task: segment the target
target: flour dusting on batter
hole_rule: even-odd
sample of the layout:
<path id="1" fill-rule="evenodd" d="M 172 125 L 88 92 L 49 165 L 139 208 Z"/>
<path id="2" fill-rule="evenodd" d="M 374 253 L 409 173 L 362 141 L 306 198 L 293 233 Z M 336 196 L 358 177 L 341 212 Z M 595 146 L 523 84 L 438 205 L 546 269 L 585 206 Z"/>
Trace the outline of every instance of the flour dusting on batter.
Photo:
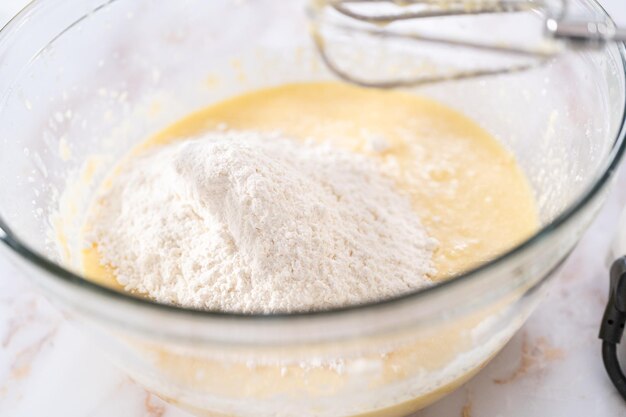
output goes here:
<path id="1" fill-rule="evenodd" d="M 434 270 L 432 259 L 437 242 L 428 235 L 408 197 L 399 191 L 385 168 L 366 156 L 324 145 L 295 141 L 280 134 L 251 131 L 217 131 L 167 145 L 151 148 L 121 163 L 109 185 L 99 195 L 88 219 L 88 244 L 96 246 L 102 262 L 112 268 L 118 282 L 128 290 L 146 294 L 159 301 L 198 308 L 251 313 L 265 313 L 330 308 L 382 299 L 428 286 Z"/>

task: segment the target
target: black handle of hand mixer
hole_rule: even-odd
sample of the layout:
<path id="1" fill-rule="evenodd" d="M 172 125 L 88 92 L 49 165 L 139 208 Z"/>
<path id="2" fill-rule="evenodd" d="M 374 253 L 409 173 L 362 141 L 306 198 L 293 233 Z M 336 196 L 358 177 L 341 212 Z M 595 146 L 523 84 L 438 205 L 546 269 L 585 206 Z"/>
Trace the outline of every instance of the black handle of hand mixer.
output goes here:
<path id="1" fill-rule="evenodd" d="M 622 338 L 626 321 L 626 257 L 621 257 L 614 262 L 611 268 L 610 275 L 610 282 L 609 297 L 600 329 L 599 338 L 603 341 L 602 346 L 602 355 L 605 368 L 611 380 L 622 397 L 626 400 L 626 377 L 621 369 L 617 355 L 617 346 L 620 342 Z"/>

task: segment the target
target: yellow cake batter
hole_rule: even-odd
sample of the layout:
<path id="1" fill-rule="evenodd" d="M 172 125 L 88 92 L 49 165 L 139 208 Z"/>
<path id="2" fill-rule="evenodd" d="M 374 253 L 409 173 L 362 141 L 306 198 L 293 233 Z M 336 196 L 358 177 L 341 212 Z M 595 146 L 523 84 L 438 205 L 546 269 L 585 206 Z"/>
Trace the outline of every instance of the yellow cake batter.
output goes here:
<path id="1" fill-rule="evenodd" d="M 396 160 L 400 167 L 398 185 L 410 193 L 416 210 L 431 236 L 441 243 L 435 255 L 436 280 L 445 279 L 486 261 L 523 240 L 538 228 L 538 219 L 532 191 L 513 157 L 489 134 L 468 118 L 436 102 L 404 93 L 365 89 L 337 83 L 308 83 L 288 85 L 243 95 L 220 103 L 192 115 L 155 136 L 134 151 L 138 153 L 147 148 L 195 136 L 223 125 L 239 130 L 279 130 L 291 137 L 303 139 L 331 140 L 338 146 L 370 154 L 381 161 Z M 113 275 L 99 263 L 96 247 L 84 252 L 84 272 L 90 277 L 110 286 L 117 286 Z M 370 150 L 372 141 L 383 139 L 390 146 L 382 152 Z"/>
<path id="2" fill-rule="evenodd" d="M 434 257 L 437 274 L 432 279 L 443 280 L 491 259 L 525 239 L 537 229 L 539 223 L 532 191 L 513 157 L 490 135 L 470 119 L 449 108 L 430 100 L 399 92 L 371 90 L 335 83 L 306 83 L 281 86 L 236 97 L 195 113 L 152 138 L 133 151 L 130 158 L 148 148 L 191 137 L 226 126 L 238 130 L 279 130 L 296 139 L 332 140 L 336 146 L 368 154 L 386 164 L 398 164 L 397 184 L 411 196 L 415 208 L 429 234 L 440 242 Z M 328 368 L 321 367 L 305 378 L 301 366 L 250 366 L 209 359 L 204 355 L 197 357 L 164 351 L 157 347 L 148 347 L 147 354 L 168 378 L 194 390 L 232 399 L 269 398 L 273 395 L 318 395 L 318 389 L 336 389 L 338 393 L 348 382 L 348 377 Z M 417 373 L 441 368 L 467 349 L 472 342 L 468 332 L 492 311 L 478 313 L 429 336 L 402 346 L 385 357 L 383 370 L 369 382 L 372 388 L 397 382 Z M 471 375 L 483 363 L 477 363 L 455 381 L 451 381 L 402 405 L 390 404 L 383 410 L 369 410 L 367 416 L 404 415 L 427 404 Z M 109 268 L 101 265 L 96 245 L 82 252 L 85 276 L 105 285 L 120 288 Z M 198 370 L 215 377 L 197 379 Z M 385 146 L 377 146 L 382 138 Z"/>

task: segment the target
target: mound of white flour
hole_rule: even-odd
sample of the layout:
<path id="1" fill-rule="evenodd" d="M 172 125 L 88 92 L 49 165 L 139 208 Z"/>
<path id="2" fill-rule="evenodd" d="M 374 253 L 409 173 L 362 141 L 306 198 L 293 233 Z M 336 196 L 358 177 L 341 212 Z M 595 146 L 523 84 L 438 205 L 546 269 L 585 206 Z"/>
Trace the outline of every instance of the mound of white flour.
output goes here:
<path id="1" fill-rule="evenodd" d="M 119 282 L 127 289 L 144 293 L 158 301 L 199 308 L 233 312 L 264 313 L 324 309 L 380 299 L 420 288 L 429 284 L 428 275 L 433 273 L 432 256 L 436 243 L 426 232 L 407 197 L 396 190 L 393 181 L 382 173 L 380 167 L 367 157 L 322 145 L 304 144 L 273 134 L 253 132 L 216 132 L 150 150 L 124 161 L 112 179 L 112 184 L 99 195 L 88 217 L 88 245 L 97 244 L 103 264 L 111 266 Z"/>

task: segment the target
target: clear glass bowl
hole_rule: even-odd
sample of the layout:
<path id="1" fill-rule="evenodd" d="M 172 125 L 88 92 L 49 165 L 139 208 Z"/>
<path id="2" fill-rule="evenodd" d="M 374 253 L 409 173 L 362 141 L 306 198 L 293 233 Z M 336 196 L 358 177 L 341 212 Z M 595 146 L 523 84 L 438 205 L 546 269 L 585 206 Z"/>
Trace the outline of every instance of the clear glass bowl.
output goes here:
<path id="1" fill-rule="evenodd" d="M 601 51 L 573 51 L 538 69 L 511 75 L 427 86 L 415 91 L 459 110 L 478 121 L 515 154 L 537 195 L 542 227 L 534 236 L 491 262 L 431 288 L 391 300 L 317 313 L 253 316 L 191 310 L 161 305 L 102 287 L 81 277 L 76 266 L 60 257 L 49 232 L 59 206 L 66 214 L 63 226 L 68 240 L 74 239 L 84 208 L 84 198 L 66 199 L 78 183 L 78 195 L 89 196 L 110 165 L 129 148 L 192 111 L 244 91 L 287 82 L 333 79 L 316 55 L 307 27 L 305 1 L 154 0 L 36 0 L 0 32 L 0 248 L 30 277 L 132 377 L 166 399 L 205 416 L 402 416 L 422 407 L 461 384 L 497 353 L 527 318 L 540 299 L 546 281 L 562 263 L 598 210 L 623 151 L 625 98 L 624 45 L 612 45 Z M 575 0 L 573 7 L 605 17 L 601 7 L 589 0 Z"/>

